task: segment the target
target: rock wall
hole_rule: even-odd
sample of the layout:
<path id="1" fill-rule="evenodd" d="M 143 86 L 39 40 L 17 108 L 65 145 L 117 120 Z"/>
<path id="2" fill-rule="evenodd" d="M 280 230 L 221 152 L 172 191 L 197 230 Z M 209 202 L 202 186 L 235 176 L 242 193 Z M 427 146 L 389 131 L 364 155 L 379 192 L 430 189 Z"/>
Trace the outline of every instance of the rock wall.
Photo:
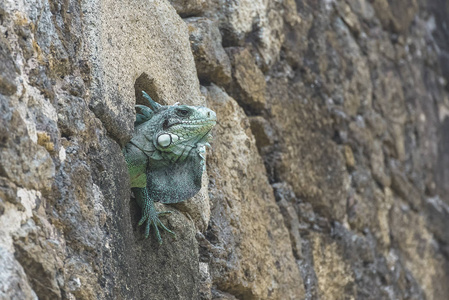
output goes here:
<path id="1" fill-rule="evenodd" d="M 443 299 L 449 298 L 449 96 L 449 4 L 443 0 L 324 0 L 258 0 L 150 0 L 144 1 L 80 0 L 76 1 L 34 0 L 0 1 L 0 299 Z M 175 212 L 162 220 L 177 232 L 177 239 L 163 234 L 164 245 L 158 245 L 154 236 L 146 240 L 137 225 L 141 214 L 130 192 L 126 165 L 120 149 L 132 136 L 135 103 L 142 103 L 141 89 L 163 104 L 181 103 L 210 106 L 219 115 L 201 192 L 189 201 L 169 207 Z"/>

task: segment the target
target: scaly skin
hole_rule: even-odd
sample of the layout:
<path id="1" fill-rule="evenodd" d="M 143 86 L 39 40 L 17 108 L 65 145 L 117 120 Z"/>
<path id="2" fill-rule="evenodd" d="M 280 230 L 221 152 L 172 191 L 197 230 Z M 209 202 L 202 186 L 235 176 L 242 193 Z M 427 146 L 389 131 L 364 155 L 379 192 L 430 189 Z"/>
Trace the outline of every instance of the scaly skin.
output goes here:
<path id="1" fill-rule="evenodd" d="M 201 179 L 205 166 L 205 147 L 210 146 L 208 141 L 212 127 L 216 124 L 216 116 L 213 111 L 205 107 L 181 105 L 163 106 L 153 101 L 144 91 L 143 96 L 148 100 L 151 108 L 138 105 L 142 113 L 136 115 L 135 129 L 133 137 L 123 150 L 128 169 L 132 189 L 138 203 L 142 210 L 142 216 L 138 226 L 145 224 L 145 239 L 149 236 L 150 227 L 153 226 L 159 243 L 162 243 L 158 227 L 163 229 L 174 235 L 172 231 L 163 225 L 158 216 L 170 213 L 170 211 L 162 212 L 157 212 L 153 202 L 172 203 L 177 203 L 193 197 L 201 187 Z"/>

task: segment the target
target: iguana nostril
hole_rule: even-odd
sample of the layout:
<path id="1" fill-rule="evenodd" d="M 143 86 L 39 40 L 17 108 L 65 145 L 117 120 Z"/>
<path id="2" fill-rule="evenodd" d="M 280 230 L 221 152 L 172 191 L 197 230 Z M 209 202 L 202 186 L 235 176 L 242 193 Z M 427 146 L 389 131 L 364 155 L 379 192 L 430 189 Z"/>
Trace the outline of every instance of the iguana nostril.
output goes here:
<path id="1" fill-rule="evenodd" d="M 207 116 L 209 119 L 216 120 L 216 113 L 214 111 L 210 110 L 209 110 L 207 114 Z"/>

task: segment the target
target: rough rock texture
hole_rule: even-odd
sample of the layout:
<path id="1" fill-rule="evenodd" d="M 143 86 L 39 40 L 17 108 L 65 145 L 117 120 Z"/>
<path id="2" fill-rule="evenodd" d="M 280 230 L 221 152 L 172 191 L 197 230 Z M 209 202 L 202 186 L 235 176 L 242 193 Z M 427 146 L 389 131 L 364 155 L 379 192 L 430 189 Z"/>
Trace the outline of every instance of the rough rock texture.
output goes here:
<path id="1" fill-rule="evenodd" d="M 222 46 L 222 38 L 216 22 L 214 22 L 206 18 L 189 18 L 185 20 L 188 25 L 191 47 L 194 57 L 198 76 L 201 81 L 206 83 L 215 82 L 223 85 L 229 82 L 231 78 L 231 67 L 229 58 Z"/>
<path id="2" fill-rule="evenodd" d="M 0 1 L 0 299 L 443 299 L 449 299 L 449 116 L 449 4 L 442 0 L 376 0 L 292 1 L 247 0 L 55 1 L 51 0 L 17 1 Z M 135 101 L 142 104 L 141 89 L 163 104 L 181 103 L 210 106 L 219 115 L 201 192 L 191 200 L 168 208 L 175 213 L 162 219 L 178 236 L 163 235 L 164 245 L 158 245 L 153 235 L 146 241 L 137 225 L 141 213 L 130 192 L 125 162 L 120 149 L 132 136 Z"/>
<path id="3" fill-rule="evenodd" d="M 235 297 L 243 299 L 294 299 L 303 296 L 303 286 L 289 241 L 289 235 L 275 200 L 273 192 L 266 176 L 262 159 L 256 154 L 257 150 L 248 119 L 236 102 L 217 86 L 213 85 L 203 90 L 209 106 L 222 118 L 215 131 L 214 153 L 208 158 L 210 174 L 209 190 L 212 203 L 212 220 L 205 239 L 201 245 L 205 250 L 202 259 L 209 263 L 212 277 L 217 289 L 232 293 Z"/>

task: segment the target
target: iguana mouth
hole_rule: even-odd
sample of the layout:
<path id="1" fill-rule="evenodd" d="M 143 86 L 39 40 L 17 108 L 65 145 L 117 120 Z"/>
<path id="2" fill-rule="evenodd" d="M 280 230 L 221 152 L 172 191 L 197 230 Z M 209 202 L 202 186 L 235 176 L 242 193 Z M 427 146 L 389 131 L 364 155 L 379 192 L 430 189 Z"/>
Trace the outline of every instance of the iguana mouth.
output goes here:
<path id="1" fill-rule="evenodd" d="M 203 125 L 215 125 L 216 123 L 216 118 L 211 118 L 209 119 L 203 120 L 205 119 L 199 120 L 195 120 L 187 121 L 177 122 L 170 124 L 165 124 L 168 123 L 168 120 L 165 121 L 163 125 L 164 130 L 165 130 L 177 125 L 190 125 L 194 126 Z"/>

